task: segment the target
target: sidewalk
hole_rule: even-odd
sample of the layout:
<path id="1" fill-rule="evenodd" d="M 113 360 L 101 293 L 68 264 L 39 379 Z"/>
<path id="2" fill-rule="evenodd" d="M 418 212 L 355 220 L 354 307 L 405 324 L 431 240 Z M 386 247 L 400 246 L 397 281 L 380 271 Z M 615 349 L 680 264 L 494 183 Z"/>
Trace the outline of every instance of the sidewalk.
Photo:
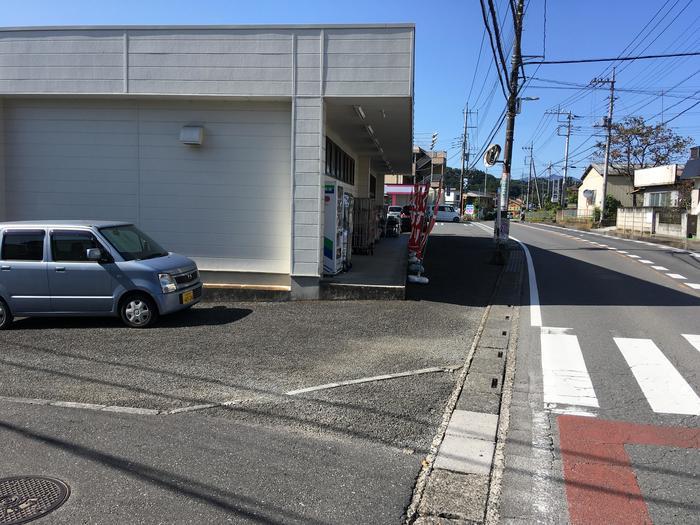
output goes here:
<path id="1" fill-rule="evenodd" d="M 503 270 L 466 359 L 464 369 L 446 409 L 444 421 L 433 442 L 433 447 L 419 478 L 408 514 L 408 522 L 417 524 L 460 523 L 464 524 L 493 523 L 497 512 L 503 463 L 503 450 L 508 422 L 508 410 L 515 367 L 515 353 L 519 312 L 519 301 L 524 257 L 518 246 L 512 243 L 508 262 Z"/>

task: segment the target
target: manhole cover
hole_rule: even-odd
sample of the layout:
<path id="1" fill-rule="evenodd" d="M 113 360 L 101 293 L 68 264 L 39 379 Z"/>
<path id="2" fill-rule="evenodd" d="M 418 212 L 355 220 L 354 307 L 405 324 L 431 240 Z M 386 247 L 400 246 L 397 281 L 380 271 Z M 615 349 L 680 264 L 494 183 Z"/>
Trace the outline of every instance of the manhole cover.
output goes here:
<path id="1" fill-rule="evenodd" d="M 57 479 L 31 476 L 0 479 L 0 525 L 11 525 L 25 523 L 39 518 L 49 513 L 59 507 L 68 499 L 70 492 L 68 485 Z"/>

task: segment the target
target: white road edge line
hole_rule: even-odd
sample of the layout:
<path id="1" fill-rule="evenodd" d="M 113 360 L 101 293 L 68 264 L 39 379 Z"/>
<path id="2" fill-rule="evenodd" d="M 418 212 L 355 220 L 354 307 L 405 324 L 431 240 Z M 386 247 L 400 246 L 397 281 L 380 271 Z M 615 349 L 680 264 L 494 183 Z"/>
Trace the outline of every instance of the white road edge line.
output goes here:
<path id="1" fill-rule="evenodd" d="M 663 413 L 693 415 L 700 415 L 700 399 L 683 377 L 651 339 L 619 338 L 615 336 L 614 340 L 630 368 L 639 386 L 653 411 L 657 413 Z"/>
<path id="2" fill-rule="evenodd" d="M 519 244 L 524 251 L 527 263 L 530 298 L 530 318 L 532 327 L 542 327 L 542 316 L 536 277 L 531 255 L 525 244 L 515 237 L 511 236 L 510 238 Z"/>
<path id="3" fill-rule="evenodd" d="M 292 396 L 300 394 L 352 385 L 398 378 L 418 375 L 431 373 L 448 372 L 453 372 L 462 366 L 450 366 L 448 367 L 434 367 L 391 374 L 387 374 L 344 381 L 325 384 L 299 389 L 286 392 L 285 395 Z"/>

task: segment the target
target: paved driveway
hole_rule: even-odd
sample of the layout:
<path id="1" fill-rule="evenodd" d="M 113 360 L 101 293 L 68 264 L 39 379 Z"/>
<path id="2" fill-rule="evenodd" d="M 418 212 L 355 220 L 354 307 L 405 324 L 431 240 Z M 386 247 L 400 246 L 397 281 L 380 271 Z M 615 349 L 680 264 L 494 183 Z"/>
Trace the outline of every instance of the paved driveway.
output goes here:
<path id="1" fill-rule="evenodd" d="M 476 330 L 499 269 L 488 264 L 492 244 L 464 225 L 443 225 L 431 241 L 434 286 L 410 291 L 411 301 L 388 301 L 204 304 L 186 312 L 162 319 L 157 328 L 139 331 L 122 328 L 118 321 L 99 319 L 19 320 L 12 330 L 0 333 L 0 439 L 9 451 L 0 470 L 0 477 L 39 472 L 65 479 L 75 490 L 64 510 L 52 514 L 56 522 L 218 522 L 226 515 L 234 521 L 398 522 L 410 499 L 416 474 L 443 415 L 443 411 Z M 376 376 L 409 373 L 396 378 L 287 394 L 301 389 Z M 129 511 L 129 501 L 144 500 L 148 511 L 136 519 Z M 125 413 L 129 409 L 152 409 L 148 416 Z M 93 408 L 66 408 L 65 403 L 90 403 Z M 117 494 L 105 489 L 105 485 L 121 483 Z M 119 407 L 122 413 L 104 411 L 101 407 Z"/>

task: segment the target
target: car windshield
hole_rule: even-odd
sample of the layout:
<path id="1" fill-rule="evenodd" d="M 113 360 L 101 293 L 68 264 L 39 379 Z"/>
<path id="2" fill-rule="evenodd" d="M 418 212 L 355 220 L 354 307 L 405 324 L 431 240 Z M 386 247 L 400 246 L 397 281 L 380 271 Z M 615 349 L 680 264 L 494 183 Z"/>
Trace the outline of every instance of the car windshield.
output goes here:
<path id="1" fill-rule="evenodd" d="M 401 207 L 399 206 L 390 206 L 389 208 L 389 212 L 401 212 Z"/>
<path id="2" fill-rule="evenodd" d="M 122 225 L 102 228 L 99 230 L 106 239 L 119 253 L 126 260 L 140 260 L 156 258 L 168 255 L 168 252 L 161 247 L 156 242 L 133 225 Z"/>

